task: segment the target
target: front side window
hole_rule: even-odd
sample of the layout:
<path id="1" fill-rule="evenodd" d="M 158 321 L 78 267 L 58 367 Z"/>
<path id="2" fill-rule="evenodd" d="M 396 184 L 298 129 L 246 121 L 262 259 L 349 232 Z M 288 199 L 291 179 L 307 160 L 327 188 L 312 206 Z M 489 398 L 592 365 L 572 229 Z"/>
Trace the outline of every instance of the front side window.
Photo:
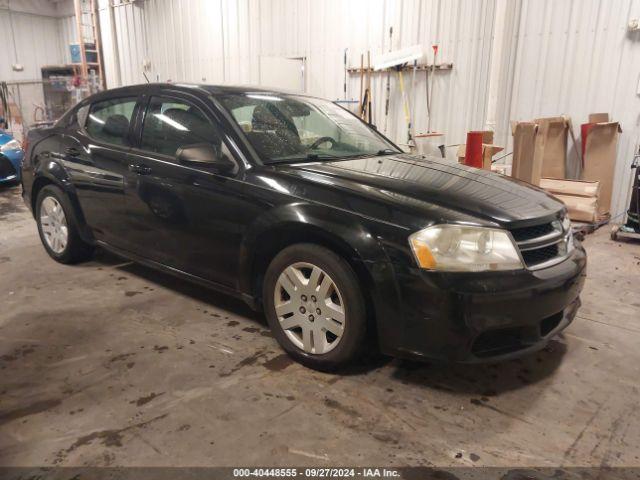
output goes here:
<path id="1" fill-rule="evenodd" d="M 254 93 L 227 94 L 217 97 L 245 133 L 249 141 L 265 163 L 274 163 L 288 161 L 329 158 L 344 158 L 393 153 L 397 153 L 398 149 L 361 121 L 340 107 L 329 101 L 301 96 Z"/>
<path id="2" fill-rule="evenodd" d="M 118 145 L 127 145 L 127 136 L 137 100 L 135 97 L 127 97 L 102 101 L 92 104 L 85 122 L 85 128 L 89 136 L 95 139 L 106 143 Z"/>
<path id="3" fill-rule="evenodd" d="M 210 143 L 219 149 L 221 145 L 221 136 L 213 125 L 198 108 L 183 101 L 158 97 L 152 97 L 144 119 L 142 135 L 142 149 L 174 157 L 179 148 L 189 145 L 205 143 Z"/>

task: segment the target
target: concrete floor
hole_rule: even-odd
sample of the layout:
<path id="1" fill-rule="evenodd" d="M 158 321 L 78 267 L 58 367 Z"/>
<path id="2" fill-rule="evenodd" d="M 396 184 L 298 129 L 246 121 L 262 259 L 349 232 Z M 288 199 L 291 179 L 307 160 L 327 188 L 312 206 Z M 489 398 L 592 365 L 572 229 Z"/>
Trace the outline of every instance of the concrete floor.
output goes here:
<path id="1" fill-rule="evenodd" d="M 619 466 L 640 465 L 640 415 L 638 409 L 640 366 L 640 244 L 612 243 L 606 226 L 585 241 L 590 258 L 589 276 L 578 318 L 548 349 L 530 357 L 497 365 L 445 367 L 380 358 L 364 361 L 345 375 L 330 375 L 307 370 L 285 357 L 259 317 L 239 302 L 100 252 L 94 261 L 76 266 L 60 266 L 47 256 L 38 239 L 35 223 L 21 202 L 18 188 L 0 190 L 0 466 L 65 466 L 366 465 Z"/>

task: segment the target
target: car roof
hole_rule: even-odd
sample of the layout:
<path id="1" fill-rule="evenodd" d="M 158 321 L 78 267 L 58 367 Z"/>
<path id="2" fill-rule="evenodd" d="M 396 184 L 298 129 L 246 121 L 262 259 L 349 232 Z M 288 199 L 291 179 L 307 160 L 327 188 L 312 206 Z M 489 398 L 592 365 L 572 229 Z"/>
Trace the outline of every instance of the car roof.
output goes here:
<path id="1" fill-rule="evenodd" d="M 108 98 L 114 96 L 131 95 L 143 93 L 148 90 L 161 89 L 191 91 L 209 94 L 215 96 L 229 94 L 268 93 L 282 95 L 311 96 L 296 92 L 272 89 L 262 87 L 242 85 L 219 85 L 188 83 L 176 82 L 178 83 L 149 83 L 132 85 L 110 89 L 100 92 L 89 98 L 91 102 L 100 98 Z"/>

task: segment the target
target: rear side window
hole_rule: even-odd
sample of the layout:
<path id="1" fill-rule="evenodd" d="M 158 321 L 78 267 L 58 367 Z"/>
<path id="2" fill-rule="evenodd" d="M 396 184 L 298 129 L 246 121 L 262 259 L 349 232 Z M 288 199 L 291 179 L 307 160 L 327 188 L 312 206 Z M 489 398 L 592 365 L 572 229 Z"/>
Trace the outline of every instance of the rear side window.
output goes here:
<path id="1" fill-rule="evenodd" d="M 159 97 L 152 97 L 144 119 L 142 135 L 142 149 L 155 152 L 169 156 L 175 156 L 178 148 L 188 145 L 203 143 L 210 143 L 215 147 L 221 147 L 221 136 L 213 125 L 198 108 L 183 101 Z"/>
<path id="2" fill-rule="evenodd" d="M 137 99 L 136 97 L 129 97 L 125 98 L 112 99 L 99 102 L 92 104 L 85 123 L 85 128 L 89 136 L 97 140 L 107 143 L 119 145 L 123 145 L 127 144 L 126 138 L 132 118 Z"/>

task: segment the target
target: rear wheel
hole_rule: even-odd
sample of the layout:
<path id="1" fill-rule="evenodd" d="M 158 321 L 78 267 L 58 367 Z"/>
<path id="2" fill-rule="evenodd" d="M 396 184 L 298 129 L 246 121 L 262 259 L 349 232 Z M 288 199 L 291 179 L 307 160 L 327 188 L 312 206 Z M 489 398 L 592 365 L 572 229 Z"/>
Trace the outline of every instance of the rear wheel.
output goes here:
<path id="1" fill-rule="evenodd" d="M 40 190 L 36 202 L 36 219 L 41 240 L 48 254 L 57 261 L 66 264 L 79 262 L 90 258 L 93 252 L 93 247 L 82 240 L 79 234 L 75 220 L 71 213 L 71 206 L 67 197 L 61 189 L 53 185 L 47 185 Z"/>
<path id="2" fill-rule="evenodd" d="M 263 296 L 266 315 L 273 334 L 284 350 L 306 366 L 320 370 L 332 370 L 347 364 L 357 355 L 364 341 L 366 328 L 366 309 L 358 278 L 345 260 L 326 248 L 311 244 L 297 244 L 285 249 L 276 256 L 269 266 L 265 278 Z"/>

